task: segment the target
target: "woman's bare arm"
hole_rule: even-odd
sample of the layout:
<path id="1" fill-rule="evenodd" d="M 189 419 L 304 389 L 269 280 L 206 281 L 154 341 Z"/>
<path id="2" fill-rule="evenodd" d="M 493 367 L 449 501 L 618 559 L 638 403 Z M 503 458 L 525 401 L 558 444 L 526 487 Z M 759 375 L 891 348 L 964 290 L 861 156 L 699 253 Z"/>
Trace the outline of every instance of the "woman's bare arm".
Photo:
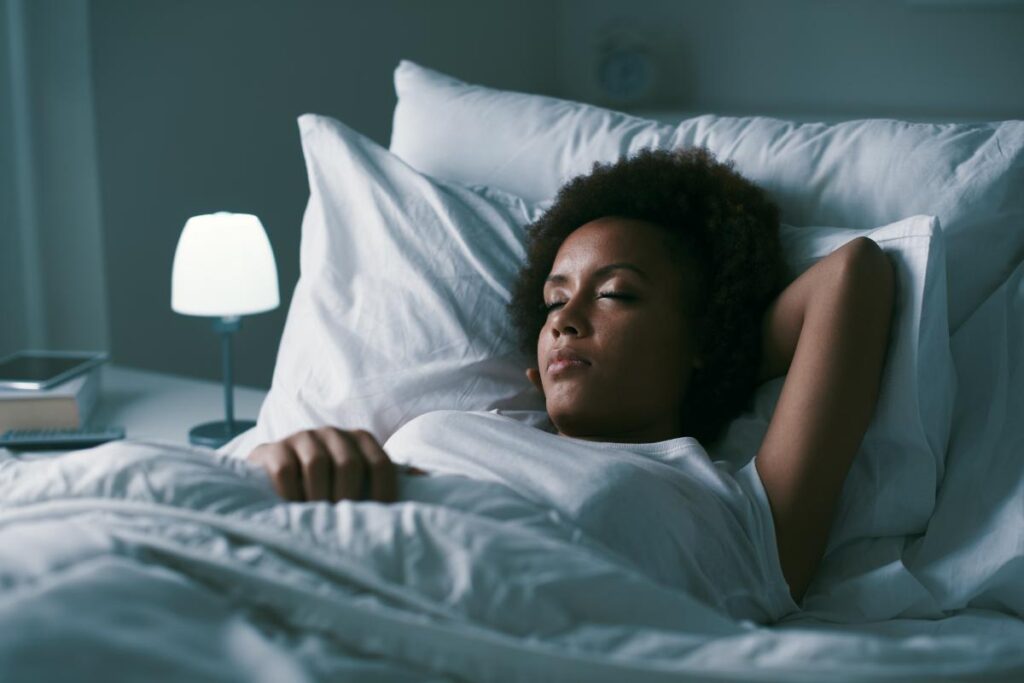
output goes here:
<path id="1" fill-rule="evenodd" d="M 772 509 L 782 570 L 795 601 L 800 602 L 823 554 L 841 489 L 875 408 L 887 346 L 895 293 L 895 277 L 892 264 L 878 245 L 866 238 L 855 239 L 818 262 L 789 285 L 770 306 L 764 317 L 761 380 L 787 374 L 777 406 L 757 456 L 757 466 Z"/>

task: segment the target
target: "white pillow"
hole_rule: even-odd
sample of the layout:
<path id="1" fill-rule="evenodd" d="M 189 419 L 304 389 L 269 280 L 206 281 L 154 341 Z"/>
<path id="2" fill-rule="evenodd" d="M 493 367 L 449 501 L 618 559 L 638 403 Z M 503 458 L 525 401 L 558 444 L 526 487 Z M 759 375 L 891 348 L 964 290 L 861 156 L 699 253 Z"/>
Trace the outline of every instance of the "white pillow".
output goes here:
<path id="1" fill-rule="evenodd" d="M 840 228 L 783 226 L 780 236 L 792 279 L 851 239 L 864 235 L 880 245 L 896 268 L 897 294 L 885 366 L 876 409 L 844 486 L 826 552 L 853 539 L 923 533 L 935 506 L 935 495 L 944 473 L 944 461 L 951 427 L 956 381 L 949 342 L 946 306 L 946 277 L 943 236 L 935 217 L 918 215 L 874 230 L 856 231 Z M 707 448 L 712 456 L 741 467 L 757 452 L 766 431 L 786 377 L 780 377 L 759 386 L 752 409 L 732 422 L 721 440 Z"/>
<path id="2" fill-rule="evenodd" d="M 702 116 L 684 120 L 675 127 L 584 104 L 535 95 L 501 91 L 466 83 L 403 60 L 394 73 L 397 98 L 390 150 L 424 173 L 451 181 L 497 187 L 533 202 L 549 199 L 567 179 L 590 171 L 595 161 L 611 162 L 645 147 L 707 146 L 720 160 L 733 160 L 737 171 L 768 190 L 781 209 L 784 222 L 799 225 L 833 225 L 867 230 L 916 214 L 938 215 L 946 238 L 949 281 L 949 319 L 954 331 L 1002 281 L 1024 255 L 1024 120 L 985 124 L 921 124 L 890 120 L 863 120 L 833 124 L 802 124 L 769 118 Z"/>
<path id="3" fill-rule="evenodd" d="M 519 355 L 506 313 L 511 285 L 525 257 L 525 226 L 537 217 L 533 208 L 499 190 L 469 188 L 433 181 L 369 139 L 331 118 L 307 114 L 298 118 L 311 193 L 303 220 L 300 256 L 301 273 L 290 306 L 269 392 L 261 408 L 256 426 L 219 450 L 243 458 L 259 443 L 281 439 L 297 431 L 325 425 L 367 429 L 382 443 L 407 420 L 433 410 L 544 409 L 543 400 L 523 374 L 528 361 Z"/>
<path id="4" fill-rule="evenodd" d="M 434 177 L 467 185 L 478 184 L 500 188 L 535 204 L 550 199 L 564 182 L 575 175 L 590 172 L 594 160 L 614 160 L 645 148 L 671 147 L 674 128 L 630 115 L 575 102 L 542 96 L 503 91 L 469 84 L 403 59 L 393 74 L 397 98 L 389 150 L 419 170 Z"/>
<path id="5" fill-rule="evenodd" d="M 310 197 L 302 227 L 301 272 L 288 315 L 270 390 L 254 427 L 220 450 L 244 458 L 256 445 L 321 425 L 368 429 L 383 443 L 406 421 L 435 409 L 544 411 L 544 402 L 522 374 L 530 360 L 518 355 L 506 308 L 512 284 L 525 258 L 525 225 L 538 218 L 540 209 L 498 190 L 448 185 L 421 174 L 381 147 L 333 119 L 308 114 L 299 119 L 310 184 Z M 783 247 L 794 276 L 856 235 L 867 234 L 895 258 L 900 291 L 880 402 L 840 504 L 835 543 L 854 537 L 920 532 L 932 510 L 948 434 L 953 380 L 944 307 L 945 276 L 941 234 L 933 217 L 916 217 L 872 231 L 858 232 L 825 228 L 783 229 Z M 708 451 L 741 467 L 757 450 L 781 387 L 781 379 L 760 388 L 755 409 L 733 422 L 723 439 Z"/>

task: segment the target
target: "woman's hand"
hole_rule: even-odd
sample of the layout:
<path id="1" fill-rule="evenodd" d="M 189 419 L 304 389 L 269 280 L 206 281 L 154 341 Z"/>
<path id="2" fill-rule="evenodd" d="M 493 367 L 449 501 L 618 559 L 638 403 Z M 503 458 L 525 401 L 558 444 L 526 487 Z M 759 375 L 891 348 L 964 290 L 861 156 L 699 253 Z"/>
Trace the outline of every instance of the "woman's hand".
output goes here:
<path id="1" fill-rule="evenodd" d="M 386 503 L 395 502 L 397 495 L 397 469 L 372 434 L 364 430 L 343 430 L 331 427 L 322 427 L 317 429 L 301 431 L 279 441 L 261 444 L 248 455 L 248 461 L 265 467 L 276 490 L 283 499 L 295 501 L 330 501 L 366 499 L 367 492 L 372 500 Z M 427 474 L 416 468 L 406 468 L 410 474 Z"/>

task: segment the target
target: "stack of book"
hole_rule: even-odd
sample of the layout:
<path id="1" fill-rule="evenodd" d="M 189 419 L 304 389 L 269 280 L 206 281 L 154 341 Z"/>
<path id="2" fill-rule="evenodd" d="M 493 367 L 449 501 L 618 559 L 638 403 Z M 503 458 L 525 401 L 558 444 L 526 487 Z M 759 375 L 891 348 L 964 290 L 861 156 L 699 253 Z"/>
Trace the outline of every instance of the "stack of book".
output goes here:
<path id="1" fill-rule="evenodd" d="M 96 404 L 99 395 L 101 367 L 97 366 L 57 385 L 44 389 L 20 389 L 0 388 L 0 433 L 13 429 L 80 428 L 86 424 Z"/>

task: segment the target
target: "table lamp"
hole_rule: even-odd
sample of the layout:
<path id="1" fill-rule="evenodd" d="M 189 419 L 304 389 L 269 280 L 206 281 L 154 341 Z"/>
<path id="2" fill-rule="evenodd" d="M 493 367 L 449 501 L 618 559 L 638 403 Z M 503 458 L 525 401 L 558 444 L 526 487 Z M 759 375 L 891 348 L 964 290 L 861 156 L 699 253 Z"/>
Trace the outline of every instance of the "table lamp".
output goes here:
<path id="1" fill-rule="evenodd" d="M 187 315 L 213 317 L 213 329 L 222 336 L 222 355 L 226 420 L 203 423 L 192 428 L 189 433 L 189 443 L 217 448 L 254 425 L 254 420 L 234 420 L 231 335 L 240 328 L 240 317 L 273 310 L 279 305 L 278 277 L 272 249 L 262 224 L 255 215 L 219 212 L 191 217 L 185 225 L 178 242 L 173 262 L 171 303 L 172 311 Z"/>

